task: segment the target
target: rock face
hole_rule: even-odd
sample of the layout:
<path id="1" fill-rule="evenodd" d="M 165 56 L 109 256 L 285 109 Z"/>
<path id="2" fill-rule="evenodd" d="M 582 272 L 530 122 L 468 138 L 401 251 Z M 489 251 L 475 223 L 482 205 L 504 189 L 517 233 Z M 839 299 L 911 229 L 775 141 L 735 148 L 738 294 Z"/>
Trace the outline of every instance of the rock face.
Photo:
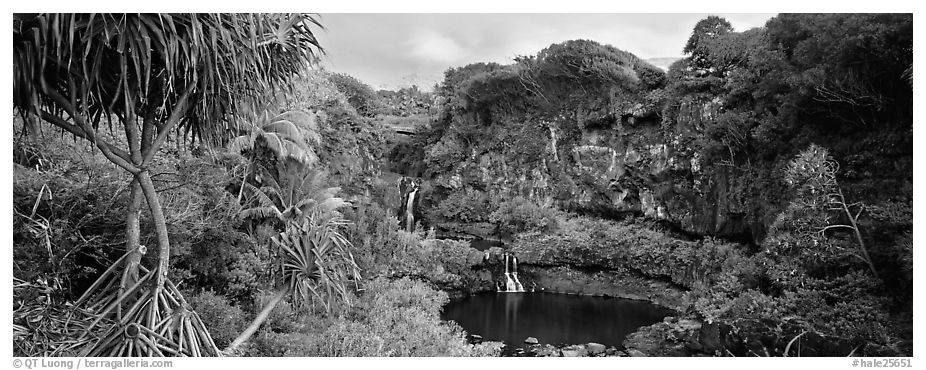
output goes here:
<path id="1" fill-rule="evenodd" d="M 545 153 L 513 163 L 511 156 L 515 154 L 480 147 L 472 148 L 471 157 L 462 161 L 450 172 L 438 173 L 432 180 L 435 189 L 444 189 L 445 193 L 457 192 L 468 187 L 477 188 L 509 198 L 521 196 L 534 200 L 537 204 L 557 205 L 564 209 L 610 217 L 631 213 L 669 222 L 692 234 L 721 236 L 752 240 L 763 237 L 767 223 L 773 220 L 774 212 L 769 215 L 763 207 L 749 203 L 750 176 L 738 170 L 728 169 L 706 171 L 697 154 L 692 152 L 682 137 L 698 133 L 706 123 L 715 119 L 721 102 L 714 100 L 685 102 L 680 108 L 677 123 L 667 135 L 652 111 L 630 108 L 624 118 L 597 125 L 587 122 L 591 116 L 622 116 L 620 112 L 604 111 L 593 114 L 588 112 L 575 118 L 581 130 L 567 133 L 564 128 L 552 129 L 553 123 L 542 134 L 548 137 L 533 139 L 549 140 Z M 490 230 L 473 229 L 472 232 L 490 233 Z M 558 125 L 576 125 L 569 121 Z"/>
<path id="2" fill-rule="evenodd" d="M 615 297 L 631 299 L 646 300 L 662 306 L 678 310 L 684 310 L 687 306 L 682 291 L 665 282 L 648 279 L 624 270 L 601 271 L 591 272 L 565 266 L 546 268 L 524 265 L 520 271 L 523 284 L 541 286 L 544 291 L 574 294 Z"/>
<path id="3" fill-rule="evenodd" d="M 642 328 L 638 331 L 628 336 L 623 345 L 631 356 L 685 357 L 698 355 L 702 355 L 698 341 L 698 332 L 701 327 L 700 322 L 672 317 L 668 317 L 663 322 Z"/>
<path id="4" fill-rule="evenodd" d="M 630 54 L 586 40 L 573 40 L 547 49 L 513 65 L 477 63 L 448 71 L 440 95 L 444 102 L 420 160 L 427 168 L 426 175 L 438 193 L 448 194 L 469 188 L 507 200 L 520 195 L 541 204 L 606 216 L 632 213 L 670 222 L 687 233 L 736 239 L 743 242 L 758 242 L 787 203 L 790 192 L 782 180 L 782 170 L 796 153 L 813 141 L 828 148 L 841 166 L 840 181 L 857 189 L 850 197 L 867 202 L 912 198 L 912 100 L 908 100 L 907 85 L 886 84 L 871 88 L 874 95 L 892 96 L 891 102 L 865 114 L 854 110 L 866 104 L 822 100 L 813 90 L 791 82 L 775 81 L 769 92 L 760 81 L 813 71 L 814 66 L 759 71 L 755 66 L 734 68 L 757 79 L 748 83 L 734 75 L 697 77 L 679 70 L 668 74 Z M 900 59 L 893 57 L 880 61 L 896 66 Z M 750 51 L 766 50 L 764 46 L 752 45 Z"/>

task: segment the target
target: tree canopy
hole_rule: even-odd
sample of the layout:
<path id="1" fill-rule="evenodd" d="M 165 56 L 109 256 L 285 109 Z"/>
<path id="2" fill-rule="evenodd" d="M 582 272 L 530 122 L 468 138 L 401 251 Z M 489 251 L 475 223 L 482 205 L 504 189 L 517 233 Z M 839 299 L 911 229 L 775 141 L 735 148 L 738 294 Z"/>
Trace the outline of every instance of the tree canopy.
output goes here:
<path id="1" fill-rule="evenodd" d="M 289 78 L 316 61 L 322 49 L 309 26 L 318 22 L 309 15 L 203 14 L 19 14 L 14 17 L 13 45 L 14 63 L 14 104 L 21 112 L 35 114 L 76 135 L 90 139 L 102 120 L 110 122 L 113 116 L 128 119 L 135 117 L 149 117 L 165 123 L 157 131 L 180 127 L 195 138 L 217 141 L 236 104 L 285 86 Z M 112 150 L 119 156 L 128 158 L 124 151 Z M 76 122 L 70 123 L 56 118 L 71 118 Z"/>

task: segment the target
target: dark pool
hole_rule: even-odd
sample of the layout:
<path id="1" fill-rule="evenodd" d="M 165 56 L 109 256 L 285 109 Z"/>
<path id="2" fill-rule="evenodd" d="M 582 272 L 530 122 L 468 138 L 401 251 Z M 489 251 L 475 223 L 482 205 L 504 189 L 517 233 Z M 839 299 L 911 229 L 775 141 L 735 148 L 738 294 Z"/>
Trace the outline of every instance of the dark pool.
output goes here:
<path id="1" fill-rule="evenodd" d="M 627 335 L 641 327 L 661 321 L 664 317 L 674 315 L 674 311 L 643 301 L 550 293 L 487 293 L 452 301 L 443 308 L 442 319 L 455 321 L 469 333 L 481 335 L 485 341 L 504 341 L 510 349 L 525 346 L 524 339 L 534 336 L 541 343 L 558 345 L 594 342 L 619 348 Z"/>

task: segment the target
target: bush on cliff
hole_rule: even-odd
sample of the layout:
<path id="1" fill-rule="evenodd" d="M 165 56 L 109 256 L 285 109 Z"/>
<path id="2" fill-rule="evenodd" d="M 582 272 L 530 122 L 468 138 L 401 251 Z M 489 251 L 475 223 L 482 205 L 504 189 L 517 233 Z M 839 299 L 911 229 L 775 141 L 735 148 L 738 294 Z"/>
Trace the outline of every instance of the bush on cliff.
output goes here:
<path id="1" fill-rule="evenodd" d="M 498 226 L 499 232 L 506 234 L 514 234 L 524 232 L 538 232 L 542 231 L 547 232 L 554 230 L 556 227 L 555 211 L 551 208 L 539 206 L 533 202 L 523 197 L 518 196 L 500 204 L 497 209 L 489 215 L 488 221 Z"/>
<path id="2" fill-rule="evenodd" d="M 755 267 L 749 264 L 741 246 L 712 239 L 705 239 L 701 241 L 687 241 L 678 239 L 662 231 L 655 230 L 631 220 L 619 222 L 609 221 L 580 216 L 559 218 L 557 231 L 549 234 L 529 233 L 520 235 L 514 243 L 516 252 L 525 263 L 546 265 L 567 264 L 578 267 L 634 270 L 653 278 L 667 278 L 678 284 L 691 288 L 712 285 L 726 274 L 749 275 L 754 273 Z"/>

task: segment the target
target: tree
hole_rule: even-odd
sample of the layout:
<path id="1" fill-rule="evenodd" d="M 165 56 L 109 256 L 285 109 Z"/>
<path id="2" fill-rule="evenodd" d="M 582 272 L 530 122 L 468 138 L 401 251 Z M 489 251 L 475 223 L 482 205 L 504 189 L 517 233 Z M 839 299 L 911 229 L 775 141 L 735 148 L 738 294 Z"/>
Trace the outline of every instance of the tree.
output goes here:
<path id="1" fill-rule="evenodd" d="M 126 253 L 77 301 L 99 311 L 99 319 L 111 323 L 108 332 L 83 353 L 91 355 L 197 355 L 219 354 L 200 321 L 167 278 L 170 244 L 165 218 L 149 170 L 161 146 L 173 135 L 208 144 L 223 142 L 229 134 L 235 112 L 244 106 L 257 104 L 263 95 L 285 87 L 290 78 L 317 61 L 321 48 L 310 27 L 320 25 L 311 15 L 299 14 L 14 14 L 13 47 L 13 104 L 22 115 L 35 115 L 55 127 L 93 143 L 106 158 L 133 175 L 126 231 Z M 139 212 L 142 199 L 147 201 L 158 240 L 158 264 L 150 269 L 138 265 L 145 248 L 139 245 Z M 104 121 L 114 137 L 113 126 L 121 126 L 124 136 L 110 140 L 100 129 Z"/>
<path id="2" fill-rule="evenodd" d="M 821 245 L 827 231 L 837 229 L 843 229 L 850 230 L 858 243 L 855 248 L 844 251 L 864 262 L 877 279 L 878 274 L 870 256 L 858 225 L 858 218 L 865 209 L 865 205 L 860 202 L 848 203 L 836 179 L 835 175 L 839 167 L 838 163 L 831 158 L 825 148 L 812 144 L 791 161 L 786 171 L 785 178 L 786 182 L 797 189 L 797 196 L 790 207 L 801 209 L 806 221 L 813 229 L 812 239 L 814 246 Z M 833 212 L 846 218 L 847 224 L 833 222 Z"/>
<path id="3" fill-rule="evenodd" d="M 695 26 L 691 35 L 683 49 L 683 53 L 694 53 L 698 51 L 702 42 L 716 37 L 731 31 L 733 30 L 732 25 L 724 18 L 713 15 L 699 21 Z"/>
<path id="4" fill-rule="evenodd" d="M 256 174 L 261 160 L 259 153 L 262 148 L 268 150 L 278 164 L 277 175 L 284 172 L 288 162 L 298 165 L 313 165 L 319 160 L 312 146 L 321 142 L 315 116 L 304 112 L 290 111 L 271 117 L 267 111 L 257 119 L 246 134 L 236 137 L 229 142 L 227 149 L 231 152 L 236 152 L 245 155 L 249 163 L 248 169 L 242 177 L 242 182 L 238 196 L 238 202 L 242 200 L 247 178 Z"/>
<path id="5" fill-rule="evenodd" d="M 726 19 L 713 15 L 699 21 L 695 26 L 691 35 L 682 51 L 690 56 L 693 67 L 704 69 L 709 69 L 710 67 L 707 57 L 707 42 L 734 30 L 732 26 Z"/>
<path id="6" fill-rule="evenodd" d="M 379 105 L 380 105 L 379 98 L 370 86 L 355 78 L 346 74 L 337 73 L 328 75 L 328 78 L 347 98 L 348 103 L 356 109 L 357 113 L 365 117 L 370 117 L 374 116 Z"/>
<path id="7" fill-rule="evenodd" d="M 808 115 L 816 113 L 820 117 L 839 119 L 844 124 L 870 125 L 876 122 L 912 120 L 912 96 L 909 81 L 903 77 L 913 61 L 913 19 L 911 14 L 782 14 L 770 20 L 766 26 L 770 45 L 781 51 L 795 71 L 787 80 L 794 91 L 799 91 L 808 98 Z"/>

